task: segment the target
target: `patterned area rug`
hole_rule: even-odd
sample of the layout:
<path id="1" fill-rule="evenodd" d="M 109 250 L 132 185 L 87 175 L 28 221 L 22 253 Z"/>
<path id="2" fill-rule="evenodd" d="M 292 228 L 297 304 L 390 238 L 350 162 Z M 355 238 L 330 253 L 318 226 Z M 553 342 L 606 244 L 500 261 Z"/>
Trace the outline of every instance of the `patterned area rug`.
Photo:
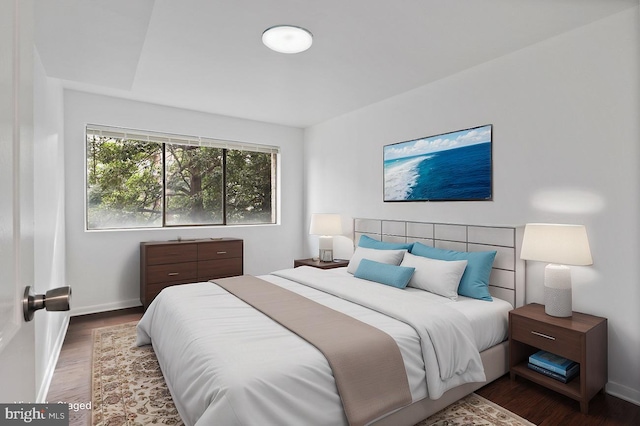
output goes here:
<path id="1" fill-rule="evenodd" d="M 121 325 L 101 328 L 93 330 L 92 395 L 92 426 L 145 425 L 154 424 L 167 425 L 183 425 L 166 384 L 151 345 L 136 347 L 136 322 L 130 322 Z"/>
<path id="2" fill-rule="evenodd" d="M 151 346 L 136 347 L 136 321 L 120 325 L 95 329 L 93 335 L 92 402 L 92 426 L 146 425 L 153 424 L 179 426 L 183 424 L 167 388 L 156 358 Z M 415 426 L 532 426 L 533 424 L 497 405 L 475 394 L 470 394 Z"/>
<path id="3" fill-rule="evenodd" d="M 490 401 L 474 393 L 473 393 L 456 402 L 425 420 L 414 426 L 519 426 L 536 426 L 526 420 Z"/>

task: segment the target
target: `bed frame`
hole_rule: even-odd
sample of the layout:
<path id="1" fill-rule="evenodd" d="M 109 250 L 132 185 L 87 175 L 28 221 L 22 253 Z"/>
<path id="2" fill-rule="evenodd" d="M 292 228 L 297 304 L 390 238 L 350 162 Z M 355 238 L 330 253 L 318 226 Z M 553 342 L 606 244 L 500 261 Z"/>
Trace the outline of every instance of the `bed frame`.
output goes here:
<path id="1" fill-rule="evenodd" d="M 354 240 L 356 244 L 362 234 L 386 242 L 418 242 L 432 247 L 462 251 L 484 251 L 493 250 L 497 252 L 490 278 L 489 290 L 492 296 L 508 301 L 516 308 L 525 304 L 525 263 L 519 257 L 524 227 L 506 226 L 492 226 L 374 219 L 356 218 L 354 222 Z M 417 423 L 508 372 L 508 340 L 482 352 L 481 356 L 487 381 L 483 383 L 469 383 L 446 391 L 440 399 L 432 400 L 427 398 L 416 402 L 378 420 L 371 424 L 379 426 L 413 425 Z"/>

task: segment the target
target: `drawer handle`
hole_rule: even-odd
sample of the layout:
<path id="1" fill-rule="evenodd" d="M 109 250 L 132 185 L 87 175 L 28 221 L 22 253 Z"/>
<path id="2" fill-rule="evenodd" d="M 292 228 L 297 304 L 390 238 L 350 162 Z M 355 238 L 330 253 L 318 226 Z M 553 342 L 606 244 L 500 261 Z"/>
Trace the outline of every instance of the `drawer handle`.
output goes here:
<path id="1" fill-rule="evenodd" d="M 545 338 L 551 340 L 556 340 L 555 337 L 550 336 L 545 334 L 534 331 L 531 331 L 532 334 Z"/>
<path id="2" fill-rule="evenodd" d="M 171 272 L 173 273 L 168 273 L 168 276 L 176 276 L 180 274 L 177 272 Z"/>
<path id="3" fill-rule="evenodd" d="M 227 252 L 225 251 L 218 251 L 217 254 L 227 254 Z"/>

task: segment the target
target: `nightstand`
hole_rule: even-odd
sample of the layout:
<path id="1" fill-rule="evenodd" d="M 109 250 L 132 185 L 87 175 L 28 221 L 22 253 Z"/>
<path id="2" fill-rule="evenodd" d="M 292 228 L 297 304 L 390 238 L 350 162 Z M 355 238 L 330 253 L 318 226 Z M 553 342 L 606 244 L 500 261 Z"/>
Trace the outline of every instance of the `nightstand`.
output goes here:
<path id="1" fill-rule="evenodd" d="M 553 317 L 545 314 L 543 304 L 529 304 L 509 312 L 510 365 L 510 376 L 513 381 L 516 376 L 520 376 L 579 401 L 581 412 L 587 414 L 588 404 L 595 394 L 603 389 L 608 380 L 607 363 L 607 319 L 576 312 L 571 317 L 563 318 Z M 580 372 L 578 376 L 566 384 L 536 372 L 527 367 L 528 357 L 539 350 L 544 350 L 580 363 Z"/>
<path id="2" fill-rule="evenodd" d="M 338 260 L 331 262 L 325 262 L 308 258 L 306 259 L 298 259 L 294 260 L 294 267 L 304 266 L 308 266 L 315 267 L 321 269 L 329 269 L 348 266 L 349 260 Z"/>

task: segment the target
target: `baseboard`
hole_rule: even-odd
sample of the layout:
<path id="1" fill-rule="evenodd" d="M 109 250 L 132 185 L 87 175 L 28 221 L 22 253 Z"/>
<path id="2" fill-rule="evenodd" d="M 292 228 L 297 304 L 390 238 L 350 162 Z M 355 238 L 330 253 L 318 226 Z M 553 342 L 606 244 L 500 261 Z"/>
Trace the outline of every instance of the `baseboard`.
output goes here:
<path id="1" fill-rule="evenodd" d="M 608 382 L 606 386 L 606 392 L 611 395 L 629 402 L 640 406 L 640 391 L 612 382 Z"/>
<path id="2" fill-rule="evenodd" d="M 105 304 L 95 305 L 71 309 L 70 314 L 72 316 L 77 316 L 110 311 L 129 308 L 135 307 L 142 306 L 142 305 L 139 299 L 129 299 L 131 300 L 109 303 Z"/>
<path id="3" fill-rule="evenodd" d="M 41 383 L 36 398 L 37 403 L 42 403 L 46 402 L 48 393 L 62 347 L 67 331 L 69 324 L 69 318 L 68 314 L 64 319 L 58 334 L 54 340 L 53 353 L 49 360 Z"/>

